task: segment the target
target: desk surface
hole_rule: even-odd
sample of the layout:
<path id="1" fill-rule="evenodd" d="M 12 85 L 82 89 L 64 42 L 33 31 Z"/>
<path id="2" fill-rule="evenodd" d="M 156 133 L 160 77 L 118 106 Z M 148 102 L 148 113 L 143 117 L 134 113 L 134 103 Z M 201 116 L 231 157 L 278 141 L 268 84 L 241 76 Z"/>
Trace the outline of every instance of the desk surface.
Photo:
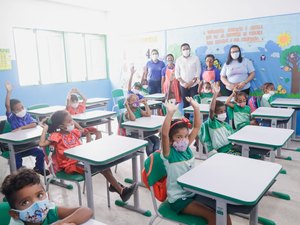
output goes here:
<path id="1" fill-rule="evenodd" d="M 86 222 L 80 225 L 107 225 L 103 223 L 93 219 L 91 219 Z"/>
<path id="2" fill-rule="evenodd" d="M 58 105 L 53 106 L 45 107 L 41 108 L 32 110 L 28 110 L 28 113 L 35 115 L 40 115 L 40 116 L 52 114 L 53 113 L 60 110 L 65 110 L 66 108 L 66 106 Z"/>
<path id="3" fill-rule="evenodd" d="M 154 94 L 143 96 L 147 99 L 162 100 L 166 99 L 165 98 L 165 94 L 163 93 L 156 93 Z"/>
<path id="4" fill-rule="evenodd" d="M 143 117 L 139 118 L 134 121 L 127 121 L 122 123 L 122 125 L 125 129 L 127 127 L 130 128 L 139 128 L 153 130 L 159 129 L 162 125 L 164 121 L 165 117 L 164 116 L 160 116 L 152 115 L 149 117 Z"/>
<path id="5" fill-rule="evenodd" d="M 163 104 L 162 103 L 162 101 L 152 100 L 148 100 L 147 102 L 148 106 L 159 105 Z M 142 103 L 139 105 L 142 107 L 144 107 L 144 104 Z"/>
<path id="6" fill-rule="evenodd" d="M 203 113 L 208 114 L 210 109 L 210 104 L 199 104 L 200 109 L 200 113 Z M 187 107 L 183 109 L 185 111 L 183 112 L 190 113 L 194 113 L 194 108 L 192 106 L 188 106 L 190 107 Z"/>
<path id="7" fill-rule="evenodd" d="M 73 115 L 72 116 L 73 119 L 79 122 L 85 121 L 93 119 L 98 119 L 110 117 L 116 115 L 116 112 L 112 111 L 95 110 L 93 111 L 88 111 L 84 113 Z"/>
<path id="8" fill-rule="evenodd" d="M 274 118 L 278 118 L 289 119 L 293 114 L 295 110 L 293 109 L 276 108 L 268 107 L 260 107 L 250 114 L 254 117 L 263 117 Z"/>
<path id="9" fill-rule="evenodd" d="M 139 149 L 147 145 L 148 143 L 147 141 L 116 135 L 112 135 L 96 140 L 70 149 L 65 151 L 64 154 L 70 158 L 75 159 L 79 161 L 87 162 L 92 165 L 105 165 L 109 163 L 113 162 L 131 153 L 135 152 Z"/>
<path id="10" fill-rule="evenodd" d="M 109 98 L 99 98 L 95 97 L 97 98 L 88 98 L 86 102 L 87 105 L 98 103 L 107 102 L 111 99 Z"/>
<path id="11" fill-rule="evenodd" d="M 199 165 L 177 179 L 179 184 L 184 187 L 198 192 L 207 194 L 227 200 L 238 204 L 249 205 L 256 204 L 262 196 L 269 188 L 280 171 L 282 166 L 278 164 L 227 154 L 222 153 L 218 153 L 209 158 Z"/>
<path id="12" fill-rule="evenodd" d="M 259 126 L 253 126 L 249 125 L 244 127 L 240 130 L 228 137 L 228 140 L 238 143 L 251 144 L 258 146 L 262 146 L 274 148 L 282 147 L 288 140 L 292 135 L 294 132 L 294 130 L 289 129 L 275 128 Z"/>
<path id="13" fill-rule="evenodd" d="M 1 117 L 0 115 L 0 122 L 5 121 L 7 120 L 7 116 L 6 115 L 2 115 Z"/>
<path id="14" fill-rule="evenodd" d="M 300 98 L 276 98 L 275 100 L 270 103 L 273 106 L 277 106 L 294 107 L 300 107 Z"/>
<path id="15" fill-rule="evenodd" d="M 42 130 L 43 129 L 39 126 L 36 126 L 38 127 L 22 130 L 16 131 L 3 134 L 0 135 L 0 141 L 6 143 L 11 143 L 15 144 L 22 143 L 25 141 L 29 141 L 36 138 L 41 136 Z"/>

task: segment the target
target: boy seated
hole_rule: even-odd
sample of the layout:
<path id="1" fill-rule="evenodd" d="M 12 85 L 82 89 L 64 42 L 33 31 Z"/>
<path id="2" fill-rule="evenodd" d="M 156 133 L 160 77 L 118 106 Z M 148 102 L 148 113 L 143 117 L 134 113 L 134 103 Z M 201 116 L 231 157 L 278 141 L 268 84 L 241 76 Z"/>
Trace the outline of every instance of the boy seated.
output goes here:
<path id="1" fill-rule="evenodd" d="M 86 98 L 78 89 L 74 88 L 68 93 L 67 100 L 67 104 L 66 108 L 68 112 L 72 115 L 83 113 L 86 111 L 86 103 L 87 99 Z M 75 123 L 75 127 L 82 131 L 84 137 L 86 137 L 86 141 L 89 142 L 92 140 L 91 136 L 93 133 L 96 137 L 96 139 L 100 139 L 102 136 L 101 132 L 94 127 L 90 127 L 82 128 L 76 121 Z M 82 102 L 79 102 L 78 96 L 80 96 L 82 98 Z"/>
<path id="2" fill-rule="evenodd" d="M 11 218 L 10 225 L 30 225 L 34 224 L 41 225 L 45 225 L 49 224 L 56 225 L 69 225 L 82 224 L 91 218 L 93 214 L 91 209 L 84 207 L 70 208 L 57 206 L 49 200 L 48 194 L 46 193 L 38 175 L 33 170 L 27 169 L 23 169 L 7 176 L 4 180 L 1 187 L 1 191 L 5 196 L 11 208 L 9 212 Z"/>
<path id="3" fill-rule="evenodd" d="M 198 95 L 195 95 L 194 98 L 199 104 L 209 104 L 213 96 L 211 83 L 210 82 L 206 82 L 202 80 L 203 81 L 200 81 L 198 89 Z"/>
<path id="4" fill-rule="evenodd" d="M 7 91 L 5 103 L 7 120 L 11 127 L 13 132 L 15 131 L 33 128 L 37 126 L 37 122 L 26 110 L 20 100 L 16 99 L 11 99 L 12 85 L 7 81 L 5 85 Z M 34 170 L 39 174 L 44 175 L 44 154 L 41 148 L 36 147 L 16 154 L 15 153 L 16 165 L 17 170 L 23 166 L 23 157 L 30 156 L 34 156 L 36 159 Z M 46 175 L 50 174 L 48 170 L 46 170 Z"/>

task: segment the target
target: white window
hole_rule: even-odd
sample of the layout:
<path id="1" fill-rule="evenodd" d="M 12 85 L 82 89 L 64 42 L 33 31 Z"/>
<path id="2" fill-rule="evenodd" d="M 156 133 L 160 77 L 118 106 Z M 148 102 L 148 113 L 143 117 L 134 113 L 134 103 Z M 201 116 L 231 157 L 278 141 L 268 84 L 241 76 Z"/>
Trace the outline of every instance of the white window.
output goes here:
<path id="1" fill-rule="evenodd" d="M 106 39 L 104 35 L 95 35 L 87 34 L 52 31 L 18 28 L 14 28 L 14 38 L 20 85 L 28 85 L 45 84 L 71 82 L 100 79 L 107 79 Z"/>

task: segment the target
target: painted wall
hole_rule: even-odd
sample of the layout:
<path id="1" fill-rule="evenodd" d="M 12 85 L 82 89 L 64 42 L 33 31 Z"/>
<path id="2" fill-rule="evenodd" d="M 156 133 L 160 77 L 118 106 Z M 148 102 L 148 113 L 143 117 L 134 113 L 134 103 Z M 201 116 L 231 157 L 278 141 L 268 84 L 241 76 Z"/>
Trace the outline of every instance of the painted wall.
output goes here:
<path id="1" fill-rule="evenodd" d="M 0 3 L 1 12 L 0 17 L 0 48 L 10 49 L 12 61 L 12 70 L 0 71 L 0 99 L 3 103 L 0 106 L 0 113 L 2 116 L 5 112 L 4 102 L 5 96 L 5 91 L 4 84 L 6 80 L 10 81 L 14 86 L 13 97 L 18 98 L 27 106 L 40 103 L 55 104 L 65 104 L 66 93 L 73 87 L 77 87 L 88 97 L 110 97 L 111 89 L 111 85 L 109 80 L 99 80 L 66 84 L 59 84 L 36 86 L 29 86 L 23 87 L 19 86 L 17 65 L 15 60 L 12 27 L 23 27 L 45 29 L 62 31 L 81 32 L 97 34 L 107 34 L 107 14 L 97 11 L 53 3 L 45 1 L 29 0 L 1 0 Z"/>

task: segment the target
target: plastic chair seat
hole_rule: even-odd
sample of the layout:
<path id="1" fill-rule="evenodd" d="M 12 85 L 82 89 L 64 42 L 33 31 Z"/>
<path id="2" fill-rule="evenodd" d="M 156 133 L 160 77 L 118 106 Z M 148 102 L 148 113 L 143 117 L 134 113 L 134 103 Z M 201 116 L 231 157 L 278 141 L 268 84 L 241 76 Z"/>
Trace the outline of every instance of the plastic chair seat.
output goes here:
<path id="1" fill-rule="evenodd" d="M 85 180 L 84 176 L 81 174 L 75 173 L 73 174 L 69 174 L 63 171 L 59 171 L 55 173 L 57 179 L 60 179 L 72 181 L 81 182 Z"/>
<path id="2" fill-rule="evenodd" d="M 10 221 L 11 218 L 9 214 L 10 207 L 8 203 L 9 202 L 1 202 L 0 205 L 0 217 L 1 225 L 8 225 Z"/>
<path id="3" fill-rule="evenodd" d="M 170 207 L 170 205 L 168 201 L 163 201 L 165 202 L 161 203 L 158 209 L 159 212 L 163 217 L 173 221 L 176 221 L 180 223 L 191 225 L 207 225 L 207 221 L 203 218 L 185 214 L 178 214 L 173 210 Z"/>

